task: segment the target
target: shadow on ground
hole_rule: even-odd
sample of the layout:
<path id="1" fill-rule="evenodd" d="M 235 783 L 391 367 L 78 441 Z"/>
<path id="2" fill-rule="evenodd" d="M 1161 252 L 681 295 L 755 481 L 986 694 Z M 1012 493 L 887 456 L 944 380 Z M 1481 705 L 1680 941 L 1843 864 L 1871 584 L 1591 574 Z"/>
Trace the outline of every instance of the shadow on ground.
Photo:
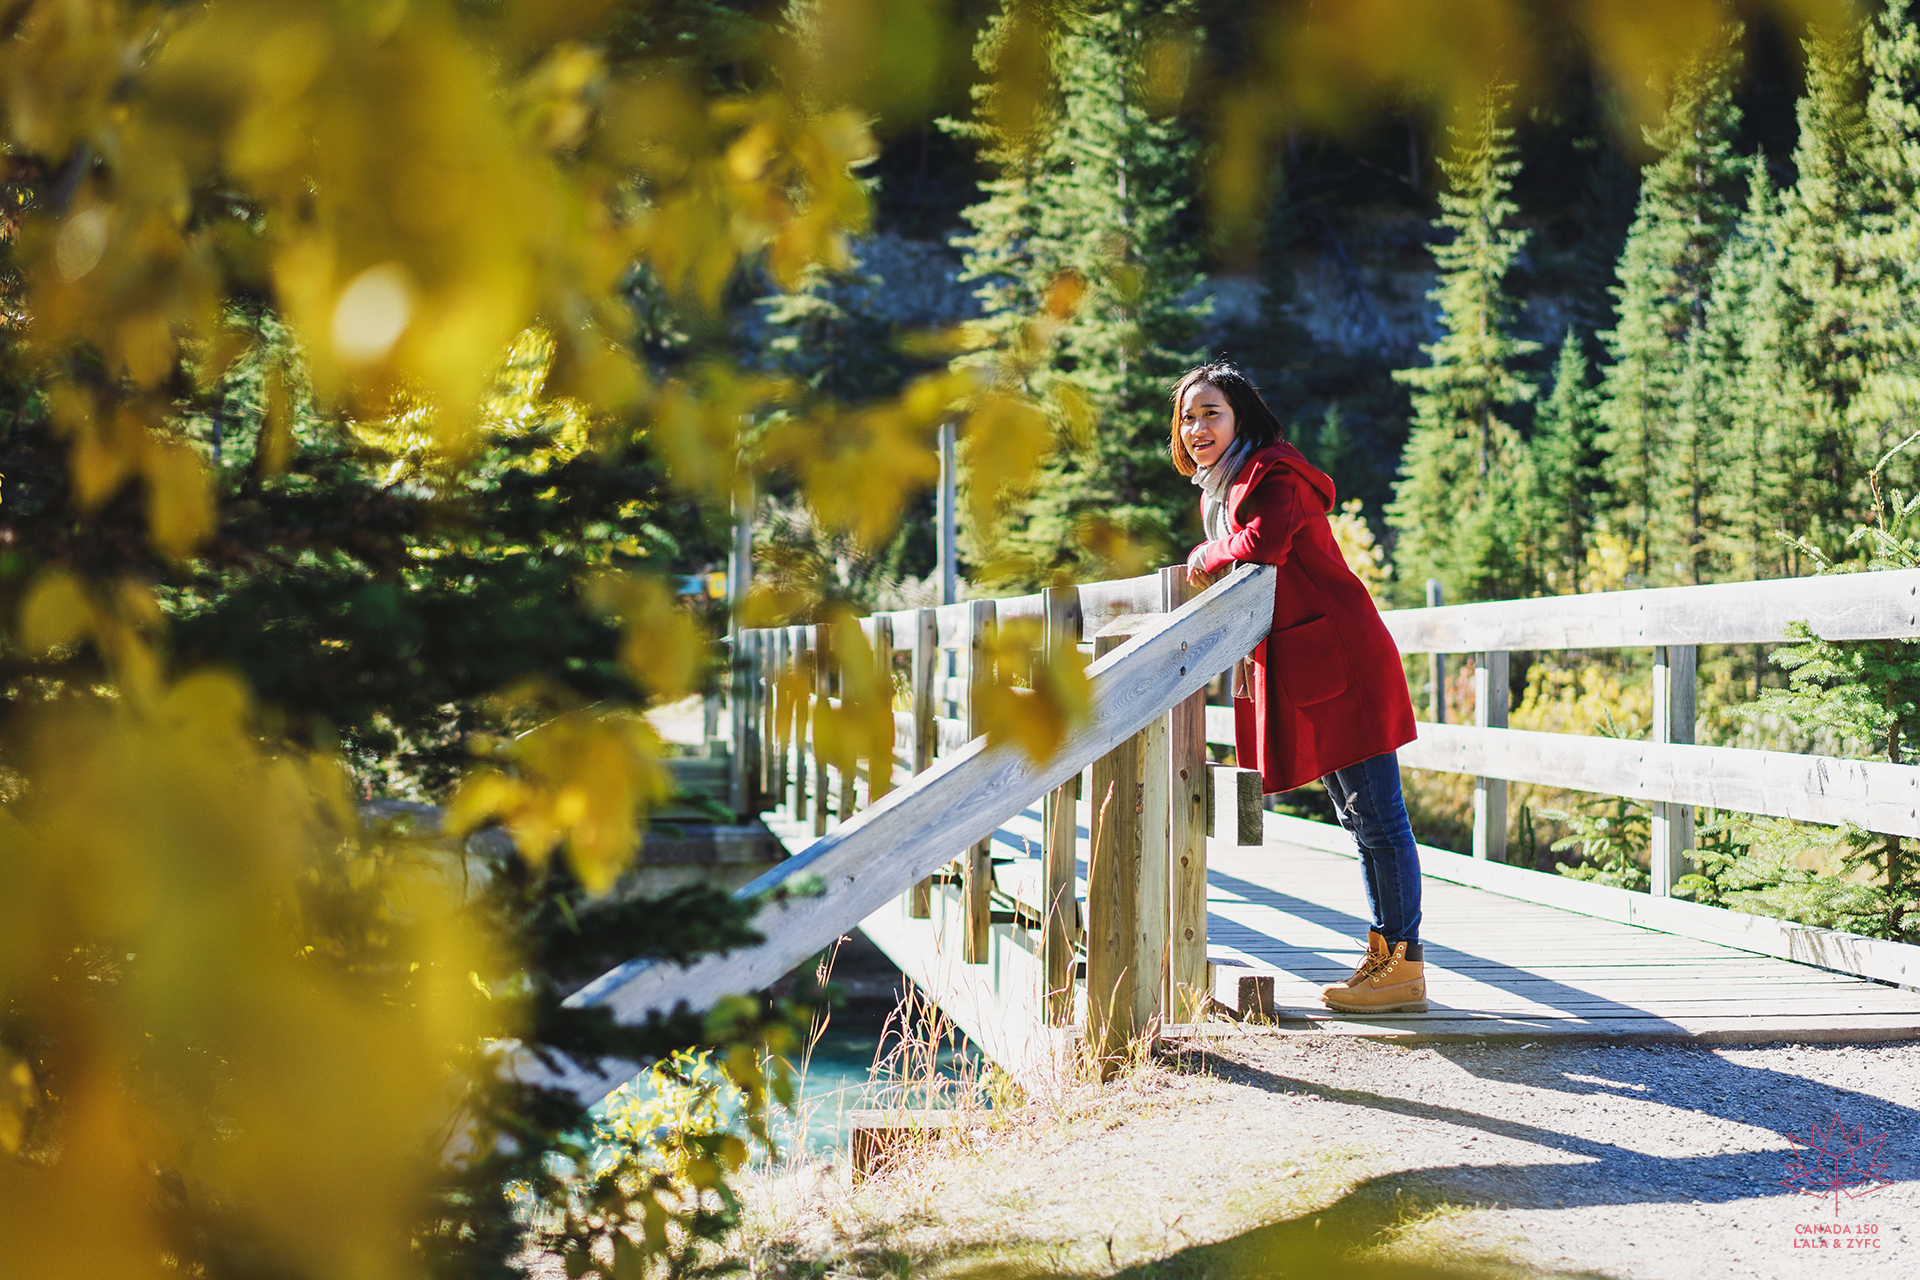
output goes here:
<path id="1" fill-rule="evenodd" d="M 1075 1269 L 1049 1265 L 1042 1257 L 1009 1258 L 1006 1241 L 978 1247 L 994 1256 L 969 1263 L 968 1250 L 940 1259 L 936 1271 L 955 1280 L 1027 1280 L 1040 1277 L 1086 1280 L 1281 1280 L 1288 1278 L 1359 1280 L 1516 1280 L 1520 1277 L 1552 1276 L 1557 1280 L 1607 1280 L 1603 1272 L 1544 1271 L 1497 1259 L 1433 1262 L 1365 1257 L 1366 1252 L 1386 1243 L 1409 1214 L 1458 1201 L 1448 1196 L 1409 1201 L 1406 1182 L 1418 1173 L 1403 1173 L 1360 1183 L 1332 1205 L 1252 1229 L 1225 1240 L 1189 1246 L 1167 1256 L 1116 1269 Z M 1032 1254 L 1044 1254 L 1045 1246 L 1035 1246 Z"/>

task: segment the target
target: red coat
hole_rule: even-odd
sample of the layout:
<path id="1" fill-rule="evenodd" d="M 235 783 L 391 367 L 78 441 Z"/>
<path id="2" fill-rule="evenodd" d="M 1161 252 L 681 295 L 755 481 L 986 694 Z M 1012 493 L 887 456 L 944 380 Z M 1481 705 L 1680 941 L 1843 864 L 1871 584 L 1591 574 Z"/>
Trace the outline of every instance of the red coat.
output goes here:
<path id="1" fill-rule="evenodd" d="M 1228 536 L 1201 545 L 1202 567 L 1215 574 L 1239 560 L 1277 566 L 1272 633 L 1253 650 L 1248 698 L 1235 698 L 1237 755 L 1240 766 L 1259 770 L 1267 793 L 1286 791 L 1414 740 L 1417 730 L 1401 657 L 1368 592 L 1343 560 L 1326 515 L 1334 508 L 1335 484 L 1284 441 L 1254 452 L 1229 486 Z"/>

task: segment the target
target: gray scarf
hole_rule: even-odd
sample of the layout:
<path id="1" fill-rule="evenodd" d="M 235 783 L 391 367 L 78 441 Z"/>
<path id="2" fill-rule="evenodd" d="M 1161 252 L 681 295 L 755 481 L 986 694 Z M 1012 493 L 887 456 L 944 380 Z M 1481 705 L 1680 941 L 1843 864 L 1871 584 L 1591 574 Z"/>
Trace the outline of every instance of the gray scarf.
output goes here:
<path id="1" fill-rule="evenodd" d="M 1197 468 L 1191 482 L 1202 490 L 1203 526 L 1207 539 L 1213 541 L 1227 537 L 1229 533 L 1226 503 L 1231 484 L 1253 449 L 1247 437 L 1237 435 L 1213 466 Z M 1235 663 L 1231 692 L 1234 697 L 1249 697 L 1248 660 L 1243 658 Z"/>
<path id="2" fill-rule="evenodd" d="M 1224 538 L 1228 535 L 1226 500 L 1232 482 L 1253 449 L 1245 436 L 1236 436 L 1219 459 L 1211 466 L 1197 468 L 1191 478 L 1192 483 L 1203 491 L 1203 527 L 1209 541 Z"/>

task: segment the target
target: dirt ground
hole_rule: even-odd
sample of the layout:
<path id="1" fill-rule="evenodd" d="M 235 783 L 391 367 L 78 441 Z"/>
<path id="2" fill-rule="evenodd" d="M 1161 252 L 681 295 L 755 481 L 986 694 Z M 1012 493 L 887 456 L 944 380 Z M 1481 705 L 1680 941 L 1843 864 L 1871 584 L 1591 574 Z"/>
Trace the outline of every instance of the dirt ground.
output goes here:
<path id="1" fill-rule="evenodd" d="M 1557 1044 L 1400 1047 L 1340 1037 L 1252 1029 L 1154 1061 L 1101 1091 L 1073 1090 L 979 1122 L 943 1144 L 910 1152 L 895 1169 L 853 1185 L 842 1159 L 769 1172 L 755 1189 L 740 1258 L 753 1276 L 1270 1276 L 1581 1275 L 1689 1280 L 1823 1275 L 1920 1276 L 1920 1046 L 1649 1047 Z M 1838 1120 L 1840 1137 L 1867 1144 L 1831 1158 L 1795 1146 Z M 1811 1196 L 1786 1183 L 1800 1166 L 1854 1194 Z"/>

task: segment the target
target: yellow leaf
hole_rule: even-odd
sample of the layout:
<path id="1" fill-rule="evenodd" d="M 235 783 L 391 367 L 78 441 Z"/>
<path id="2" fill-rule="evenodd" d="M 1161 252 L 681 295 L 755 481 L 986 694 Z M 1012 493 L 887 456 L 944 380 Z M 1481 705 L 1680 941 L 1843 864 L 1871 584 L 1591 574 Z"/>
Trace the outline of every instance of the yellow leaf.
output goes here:
<path id="1" fill-rule="evenodd" d="M 184 445 L 171 444 L 154 446 L 145 453 L 144 468 L 148 485 L 148 511 L 150 532 L 157 549 L 174 560 L 187 557 L 211 532 L 214 521 L 213 496 L 210 481 L 196 454 Z"/>
<path id="2" fill-rule="evenodd" d="M 1054 319 L 1063 321 L 1071 317 L 1078 308 L 1086 292 L 1086 282 L 1084 277 L 1075 271 L 1063 271 L 1054 277 L 1048 288 L 1044 303 L 1044 310 Z"/>
<path id="3" fill-rule="evenodd" d="M 41 574 L 30 589 L 22 606 L 19 625 L 22 646 L 30 652 L 41 653 L 76 643 L 91 630 L 91 609 L 79 581 L 72 575 L 62 570 L 48 570 Z"/>
<path id="4" fill-rule="evenodd" d="M 18 1151 L 25 1132 L 27 1114 L 38 1101 L 38 1092 L 29 1062 L 0 1046 L 0 1153 L 12 1154 Z"/>
<path id="5" fill-rule="evenodd" d="M 1029 490 L 1038 466 L 1052 449 L 1052 435 L 1043 412 L 1027 401 L 997 392 L 987 395 L 966 419 L 965 438 L 968 512 L 976 530 L 990 530 L 1003 500 Z"/>
<path id="6" fill-rule="evenodd" d="M 655 698 L 665 701 L 680 697 L 697 686 L 709 655 L 705 637 L 697 621 L 658 579 L 611 571 L 594 576 L 586 585 L 585 596 L 590 606 L 618 618 L 623 625 L 618 657 L 632 680 Z"/>
<path id="7" fill-rule="evenodd" d="M 1038 619 L 1022 618 L 991 626 L 982 646 L 983 661 L 977 666 L 969 692 L 977 722 L 991 743 L 1013 742 L 1038 763 L 1050 758 L 1074 726 L 1085 721 L 1091 709 L 1091 686 L 1084 673 L 1086 659 L 1077 649 L 1062 643 L 1050 649 L 1042 644 L 1042 625 Z"/>

